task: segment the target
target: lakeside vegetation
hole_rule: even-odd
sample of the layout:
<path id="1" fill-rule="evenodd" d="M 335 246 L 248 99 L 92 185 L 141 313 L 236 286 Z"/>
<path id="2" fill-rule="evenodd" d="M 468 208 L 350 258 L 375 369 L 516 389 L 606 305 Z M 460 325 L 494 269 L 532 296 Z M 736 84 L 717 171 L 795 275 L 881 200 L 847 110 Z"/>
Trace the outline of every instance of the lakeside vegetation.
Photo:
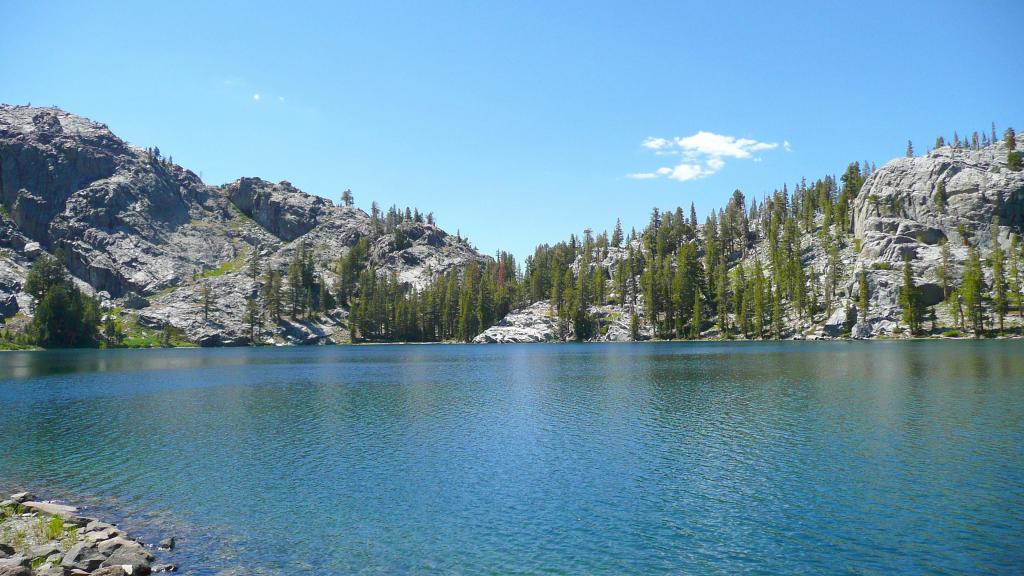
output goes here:
<path id="1" fill-rule="evenodd" d="M 442 275 L 420 289 L 374 267 L 369 254 L 373 243 L 385 237 L 396 252 L 410 246 L 405 224 L 434 224 L 433 214 L 409 208 L 382 211 L 372 203 L 369 232 L 333 263 L 331 280 L 316 268 L 314 249 L 300 240 L 286 269 L 275 269 L 253 249 L 196 276 L 202 317 L 208 318 L 213 296 L 210 280 L 245 269 L 256 288 L 246 296 L 244 319 L 252 344 L 259 344 L 264 326 L 288 321 L 313 322 L 340 309 L 347 310 L 351 342 L 468 342 L 512 311 L 545 300 L 557 322 L 557 339 L 587 340 L 602 335 L 608 323 L 627 317 L 631 339 L 693 339 L 704 338 L 783 339 L 788 323 L 816 323 L 835 312 L 842 281 L 852 274 L 857 285 L 857 317 L 869 315 L 869 286 L 864 269 L 847 270 L 842 254 L 861 252 L 861 239 L 853 235 L 853 204 L 875 166 L 859 161 L 850 163 L 838 179 L 828 174 L 811 182 L 802 179 L 791 191 L 787 184 L 756 201 L 735 190 L 726 205 L 699 223 L 694 205 L 663 211 L 655 207 L 645 228 L 626 233 L 618 220 L 611 233 L 586 230 L 554 245 L 542 244 L 520 265 L 512 255 L 503 251 Z M 926 307 L 908 258 L 902 262 L 899 292 L 900 319 L 906 335 L 971 335 L 976 337 L 1019 334 L 1024 323 L 1024 244 L 1013 234 L 1006 250 L 997 241 L 985 255 L 965 231 L 959 233 L 968 252 L 961 274 L 955 272 L 948 243 L 942 246 L 942 261 L 936 272 L 942 288 L 942 303 Z M 146 328 L 119 308 L 103 310 L 99 301 L 81 291 L 57 257 L 42 253 L 32 266 L 24 286 L 33 299 L 32 315 L 10 323 L 0 333 L 0 349 L 44 347 L 149 347 L 194 345 L 175 327 Z M 977 150 L 996 141 L 994 126 L 991 134 L 975 132 L 969 140 L 936 138 L 936 147 Z M 1021 170 L 1015 131 L 1006 129 L 1002 141 L 1009 170 Z M 932 199 L 936 210 L 943 211 L 949 199 L 941 181 Z M 902 208 L 867 198 L 881 214 L 895 214 Z M 871 271 L 894 271 L 893 262 L 877 261 L 866 264 Z M 341 203 L 353 206 L 352 192 L 346 189 Z M 936 328 L 940 313 L 949 324 Z M 1018 321 L 1006 323 L 1014 311 Z"/>

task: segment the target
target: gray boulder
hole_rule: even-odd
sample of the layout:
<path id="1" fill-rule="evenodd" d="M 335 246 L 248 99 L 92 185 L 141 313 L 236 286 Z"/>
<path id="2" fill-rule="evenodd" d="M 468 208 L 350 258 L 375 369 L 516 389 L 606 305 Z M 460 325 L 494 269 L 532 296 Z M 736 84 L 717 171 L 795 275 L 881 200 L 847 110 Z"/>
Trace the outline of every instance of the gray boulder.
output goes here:
<path id="1" fill-rule="evenodd" d="M 851 337 L 855 339 L 866 339 L 871 337 L 872 333 L 872 329 L 870 324 L 866 322 L 857 322 L 851 330 Z"/>
<path id="2" fill-rule="evenodd" d="M 40 544 L 32 547 L 28 556 L 30 560 L 43 559 L 48 558 L 54 554 L 59 554 L 62 550 L 60 545 L 55 542 L 47 542 L 49 543 Z"/>
<path id="3" fill-rule="evenodd" d="M 134 291 L 129 291 L 125 296 L 122 303 L 125 308 L 136 310 L 145 308 L 149 306 L 149 301 Z"/>
<path id="4" fill-rule="evenodd" d="M 123 565 L 113 565 L 104 567 L 92 572 L 90 576 L 133 576 L 137 574 L 131 566 Z"/>
<path id="5" fill-rule="evenodd" d="M 822 328 L 823 334 L 832 337 L 837 337 L 849 330 L 856 317 L 856 311 L 854 307 L 842 305 L 838 307 L 828 318 L 825 322 Z"/>
<path id="6" fill-rule="evenodd" d="M 152 554 L 137 542 L 120 537 L 116 537 L 97 544 L 99 552 L 108 557 L 101 563 L 101 567 L 127 565 L 132 567 L 134 574 L 148 574 L 151 569 L 151 564 L 154 559 Z"/>
<path id="7" fill-rule="evenodd" d="M 33 576 L 65 576 L 63 568 L 60 567 L 59 562 L 50 562 L 48 561 L 31 572 Z"/>
<path id="8" fill-rule="evenodd" d="M 99 531 L 102 530 L 113 529 L 117 527 L 113 524 L 112 524 L 98 520 L 95 520 L 88 523 L 85 527 L 85 532 Z"/>
<path id="9" fill-rule="evenodd" d="M 102 563 L 107 559 L 107 556 L 100 552 L 96 543 L 80 542 L 71 547 L 65 554 L 61 562 L 61 566 L 67 571 L 75 569 L 91 572 L 99 568 Z"/>
<path id="10" fill-rule="evenodd" d="M 54 516 L 61 516 L 66 520 L 74 518 L 78 512 L 78 508 L 71 506 L 48 502 L 40 502 L 27 500 L 20 504 L 28 510 Z"/>
<path id="11" fill-rule="evenodd" d="M 6 558 L 0 559 L 0 567 L 5 567 L 30 566 L 30 560 L 28 557 L 20 555 L 16 555 Z"/>
<path id="12" fill-rule="evenodd" d="M 32 572 L 29 566 L 25 565 L 7 565 L 0 562 L 0 576 L 31 576 Z"/>

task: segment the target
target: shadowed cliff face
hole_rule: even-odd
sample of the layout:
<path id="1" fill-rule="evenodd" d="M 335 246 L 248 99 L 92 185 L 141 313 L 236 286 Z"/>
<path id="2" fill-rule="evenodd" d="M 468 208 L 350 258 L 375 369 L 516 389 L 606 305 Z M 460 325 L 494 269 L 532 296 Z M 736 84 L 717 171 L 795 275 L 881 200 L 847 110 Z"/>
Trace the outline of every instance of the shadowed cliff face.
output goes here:
<path id="1" fill-rule="evenodd" d="M 58 109 L 0 105 L 0 200 L 4 208 L 0 224 L 0 246 L 9 251 L 0 268 L 0 311 L 6 316 L 29 309 L 20 285 L 26 269 L 38 251 L 60 252 L 69 270 L 91 291 L 133 308 L 146 307 L 141 318 L 154 327 L 169 323 L 184 330 L 189 339 L 220 343 L 242 343 L 249 333 L 243 319 L 246 298 L 256 289 L 244 261 L 258 253 L 263 263 L 283 272 L 300 241 L 312 249 L 319 274 L 331 281 L 334 262 L 371 229 L 368 214 L 303 192 L 287 182 L 273 183 L 257 178 L 243 178 L 219 187 L 205 185 L 194 173 L 117 138 L 106 126 Z M 400 251 L 384 237 L 375 242 L 370 258 L 374 265 L 420 287 L 447 270 L 484 259 L 465 243 L 455 241 L 433 225 L 405 224 L 411 245 Z M 268 329 L 270 337 L 279 335 L 287 341 L 318 341 L 342 338 L 343 310 L 318 326 Z M 213 288 L 212 314 L 202 315 L 199 293 L 203 281 Z M 199 281 L 196 276 L 217 269 L 216 277 Z"/>

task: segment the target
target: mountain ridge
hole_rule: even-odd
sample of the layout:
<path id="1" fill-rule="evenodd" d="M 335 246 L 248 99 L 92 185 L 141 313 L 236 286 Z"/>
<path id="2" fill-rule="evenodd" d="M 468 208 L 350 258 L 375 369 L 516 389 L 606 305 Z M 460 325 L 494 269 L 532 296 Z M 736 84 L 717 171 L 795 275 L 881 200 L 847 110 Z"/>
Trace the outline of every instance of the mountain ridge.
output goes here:
<path id="1" fill-rule="evenodd" d="M 0 229 L 0 245 L 11 251 L 0 277 L 5 317 L 31 312 L 31 303 L 20 288 L 32 258 L 41 251 L 63 253 L 63 262 L 84 288 L 107 302 L 106 307 L 145 308 L 141 323 L 153 329 L 166 322 L 184 331 L 190 341 L 213 344 L 245 344 L 243 296 L 252 293 L 254 282 L 245 283 L 243 259 L 257 253 L 272 266 L 282 270 L 297 241 L 310 244 L 318 272 L 329 283 L 333 278 L 332 264 L 370 232 L 371 215 L 353 206 L 337 206 L 330 200 L 305 193 L 285 181 L 274 183 L 248 176 L 220 186 L 207 185 L 194 173 L 161 157 L 158 150 L 145 150 L 121 141 L 104 125 L 55 108 L 36 108 L 4 105 L 0 107 L 0 196 L 5 214 Z M 420 286 L 453 268 L 486 260 L 463 240 L 452 237 L 430 222 L 405 223 L 410 245 L 399 250 L 385 242 L 375 242 L 368 258 L 383 272 L 392 272 Z M 270 330 L 265 340 L 287 342 L 347 342 L 343 317 L 325 322 L 298 322 L 284 330 Z M 216 291 L 214 316 L 221 320 L 197 322 L 195 309 L 200 289 L 195 279 L 205 277 Z M 184 302 L 191 302 L 193 310 L 184 310 Z"/>
<path id="2" fill-rule="evenodd" d="M 840 183 L 833 176 L 764 196 L 760 206 L 737 191 L 724 209 L 712 213 L 703 225 L 681 211 L 653 213 L 651 223 L 639 235 L 602 234 L 539 247 L 520 270 L 512 257 L 486 257 L 415 210 L 366 211 L 301 191 L 290 183 L 245 176 L 215 187 L 151 149 L 129 145 L 101 124 L 58 109 L 0 105 L 0 263 L 0 312 L 9 330 L 22 331 L 36 304 L 23 286 L 34 259 L 45 252 L 58 255 L 78 286 L 101 301 L 104 314 L 136 332 L 178 331 L 182 341 L 210 345 L 335 343 L 374 338 L 459 339 L 489 342 L 671 338 L 773 338 L 886 337 L 904 335 L 905 260 L 917 306 L 941 327 L 967 329 L 961 314 L 940 306 L 965 274 L 973 252 L 1010 251 L 1012 299 L 1020 296 L 1019 251 L 1010 239 L 1024 231 L 1024 173 L 1011 169 L 1004 143 L 939 146 L 922 156 L 894 159 L 873 172 L 852 163 Z M 375 297 L 360 272 L 368 266 L 388 294 Z M 373 297 L 375 304 L 354 323 L 349 314 Z M 982 285 L 992 284 L 994 271 L 980 271 Z M 272 290 L 282 290 L 291 301 L 283 306 Z M 978 310 L 996 311 L 986 300 Z M 909 332 L 920 331 L 921 317 Z"/>

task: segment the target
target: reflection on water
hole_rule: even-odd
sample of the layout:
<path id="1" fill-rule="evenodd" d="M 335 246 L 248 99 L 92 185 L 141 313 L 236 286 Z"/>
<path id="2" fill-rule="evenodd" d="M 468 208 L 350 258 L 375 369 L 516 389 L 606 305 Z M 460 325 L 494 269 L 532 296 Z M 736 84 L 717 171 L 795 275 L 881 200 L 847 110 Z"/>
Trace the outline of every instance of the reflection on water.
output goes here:
<path id="1" fill-rule="evenodd" d="M 0 356 L 0 485 L 28 487 L 111 512 L 148 539 L 174 531 L 181 545 L 173 558 L 195 575 L 241 566 L 248 572 L 397 574 L 402 573 L 1015 573 L 1024 562 L 1024 345 L 1002 342 L 933 342 L 328 347 L 322 348 L 7 353 Z"/>

